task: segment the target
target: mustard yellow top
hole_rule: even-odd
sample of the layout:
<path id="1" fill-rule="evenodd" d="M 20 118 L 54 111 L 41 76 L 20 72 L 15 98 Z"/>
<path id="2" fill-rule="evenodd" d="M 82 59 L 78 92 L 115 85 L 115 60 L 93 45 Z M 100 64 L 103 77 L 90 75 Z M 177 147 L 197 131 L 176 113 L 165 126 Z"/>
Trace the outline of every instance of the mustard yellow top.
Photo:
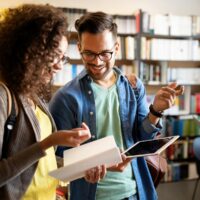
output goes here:
<path id="1" fill-rule="evenodd" d="M 52 170 L 57 169 L 57 165 L 55 156 L 55 152 L 53 147 L 52 147 L 47 150 L 46 151 L 47 155 L 39 160 L 38 166 L 34 175 L 32 181 L 27 190 L 22 200 L 51 200 L 55 200 L 56 198 L 56 188 L 58 184 L 58 181 L 48 175 L 48 172 Z M 52 125 L 50 120 L 48 116 L 38 107 L 36 107 L 35 112 L 37 118 L 39 122 L 41 131 L 41 141 L 52 133 Z"/>

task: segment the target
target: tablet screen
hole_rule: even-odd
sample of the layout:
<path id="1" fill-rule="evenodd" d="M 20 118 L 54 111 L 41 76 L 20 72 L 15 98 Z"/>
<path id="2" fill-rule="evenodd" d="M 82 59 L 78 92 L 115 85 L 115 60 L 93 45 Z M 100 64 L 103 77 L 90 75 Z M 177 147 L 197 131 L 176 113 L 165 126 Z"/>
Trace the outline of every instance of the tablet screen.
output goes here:
<path id="1" fill-rule="evenodd" d="M 163 147 L 165 146 L 165 148 L 163 150 L 178 138 L 177 136 L 173 136 L 171 137 L 167 137 L 161 138 L 150 140 L 146 140 L 137 142 L 137 143 L 127 150 L 125 151 L 125 155 L 128 156 L 136 156 L 137 158 L 137 155 L 145 156 L 145 154 L 154 154 Z"/>

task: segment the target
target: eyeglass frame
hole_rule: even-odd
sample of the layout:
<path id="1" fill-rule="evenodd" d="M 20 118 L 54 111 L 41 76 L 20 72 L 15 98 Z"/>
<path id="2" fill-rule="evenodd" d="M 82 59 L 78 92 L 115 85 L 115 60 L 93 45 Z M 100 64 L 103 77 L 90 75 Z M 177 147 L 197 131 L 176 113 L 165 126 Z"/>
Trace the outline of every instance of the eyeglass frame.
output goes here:
<path id="1" fill-rule="evenodd" d="M 54 64 L 59 64 L 62 60 L 62 62 L 64 65 L 70 62 L 70 57 L 63 55 L 62 57 L 58 59 L 58 61 Z"/>
<path id="2" fill-rule="evenodd" d="M 70 57 L 63 55 L 62 57 L 58 59 L 59 60 L 52 65 L 55 65 L 60 64 L 61 60 L 63 64 L 64 65 L 70 62 Z M 52 66 L 48 66 L 45 68 L 49 71 L 47 72 L 51 72 L 52 68 Z M 63 62 L 63 60 L 64 60 L 64 61 Z"/>
<path id="3" fill-rule="evenodd" d="M 112 58 L 112 54 L 113 56 L 114 51 L 103 50 L 102 52 L 98 53 L 93 52 L 91 51 L 87 51 L 88 50 L 79 53 L 81 54 L 83 60 L 87 62 L 88 61 L 90 62 L 95 60 L 97 56 L 98 56 L 98 57 L 101 61 L 106 62 L 110 61 Z M 102 60 L 100 56 L 102 55 L 100 54 L 106 54 L 104 53 L 109 53 L 110 54 L 110 58 L 107 60 Z M 95 57 L 94 58 L 90 60 L 86 59 L 88 60 L 85 59 L 84 58 L 83 54 L 85 53 L 92 54 L 90 55 Z M 111 49 L 113 49 L 117 43 L 115 43 Z"/>

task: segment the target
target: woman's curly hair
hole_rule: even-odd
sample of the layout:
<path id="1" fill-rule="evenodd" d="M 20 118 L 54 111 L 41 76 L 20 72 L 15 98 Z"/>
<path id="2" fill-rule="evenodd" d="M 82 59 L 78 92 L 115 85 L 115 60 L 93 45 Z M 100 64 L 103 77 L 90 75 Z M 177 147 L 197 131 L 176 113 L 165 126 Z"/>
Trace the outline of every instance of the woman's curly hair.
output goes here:
<path id="1" fill-rule="evenodd" d="M 0 19 L 0 69 L 1 77 L 12 90 L 19 94 L 24 95 L 35 100 L 37 96 L 44 98 L 48 96 L 50 88 L 45 81 L 45 78 L 43 73 L 48 67 L 58 53 L 58 46 L 62 37 L 67 35 L 67 22 L 66 15 L 61 10 L 49 5 L 43 5 L 25 4 L 17 8 L 9 9 L 2 14 Z"/>

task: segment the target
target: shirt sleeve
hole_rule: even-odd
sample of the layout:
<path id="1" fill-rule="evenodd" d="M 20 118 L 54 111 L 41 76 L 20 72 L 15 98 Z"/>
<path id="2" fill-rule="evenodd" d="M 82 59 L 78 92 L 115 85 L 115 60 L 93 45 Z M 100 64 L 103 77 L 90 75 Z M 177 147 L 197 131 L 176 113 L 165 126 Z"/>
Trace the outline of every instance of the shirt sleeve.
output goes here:
<path id="1" fill-rule="evenodd" d="M 155 125 L 150 122 L 148 115 L 149 111 L 146 95 L 146 91 L 144 85 L 140 79 L 137 79 L 137 94 L 135 95 L 139 95 L 137 97 L 137 110 L 136 119 L 137 121 L 140 134 L 139 137 L 140 140 L 150 139 L 154 137 L 162 128 L 162 120 L 159 120 L 158 124 Z"/>
<path id="2" fill-rule="evenodd" d="M 76 114 L 74 108 L 75 110 L 75 105 L 74 105 L 72 97 L 60 91 L 59 90 L 51 100 L 49 104 L 49 109 L 55 122 L 58 131 L 59 130 L 69 130 L 73 128 L 77 127 L 76 122 Z M 60 157 L 63 157 L 63 151 L 69 148 L 70 147 L 58 146 L 56 150 L 56 155 Z"/>

